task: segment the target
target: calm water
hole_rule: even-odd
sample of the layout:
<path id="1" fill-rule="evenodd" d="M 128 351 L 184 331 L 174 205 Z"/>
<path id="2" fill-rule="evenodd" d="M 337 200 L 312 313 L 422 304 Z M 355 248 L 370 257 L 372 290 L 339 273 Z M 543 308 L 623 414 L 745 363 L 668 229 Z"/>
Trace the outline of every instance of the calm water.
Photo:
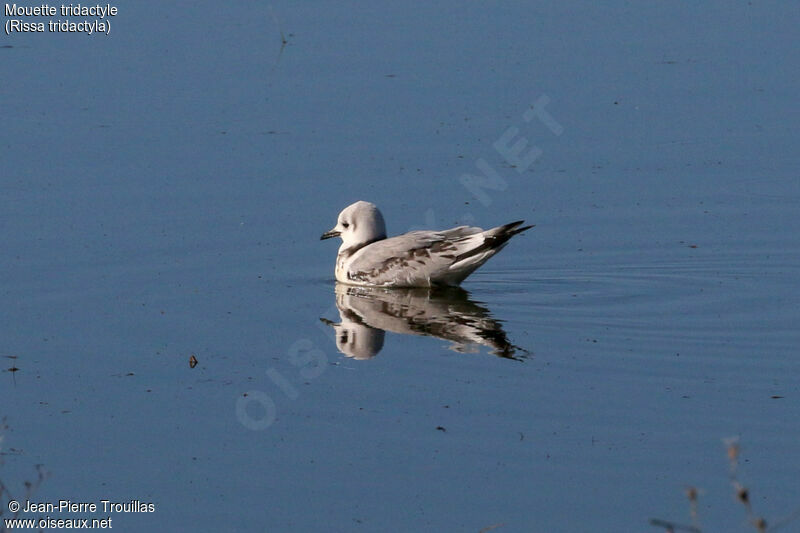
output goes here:
<path id="1" fill-rule="evenodd" d="M 114 513 L 113 528 L 123 531 L 481 531 L 653 531 L 651 517 L 690 523 L 685 486 L 701 487 L 699 515 L 704 531 L 748 531 L 744 510 L 732 497 L 723 438 L 739 436 L 742 449 L 739 479 L 750 488 L 754 511 L 775 523 L 798 508 L 800 236 L 798 69 L 800 11 L 787 4 L 709 2 L 703 6 L 560 3 L 421 4 L 406 8 L 340 3 L 225 6 L 205 1 L 183 6 L 149 2 L 120 6 L 109 36 L 17 34 L 0 41 L 2 124 L 0 131 L 0 352 L 4 433 L 0 479 L 19 500 L 40 463 L 49 474 L 30 498 L 35 502 L 153 501 L 155 513 Z M 380 205 L 390 234 L 467 222 L 487 227 L 523 218 L 537 225 L 463 283 L 464 293 L 343 292 L 332 280 L 336 244 L 318 241 L 343 207 L 358 198 Z M 105 518 L 97 514 L 42 513 L 57 518 Z"/>

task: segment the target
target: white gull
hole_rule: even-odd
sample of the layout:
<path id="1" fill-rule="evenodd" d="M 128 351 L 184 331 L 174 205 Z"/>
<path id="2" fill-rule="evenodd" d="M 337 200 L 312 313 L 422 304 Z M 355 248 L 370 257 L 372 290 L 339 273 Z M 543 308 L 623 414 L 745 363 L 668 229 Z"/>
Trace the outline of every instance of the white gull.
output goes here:
<path id="1" fill-rule="evenodd" d="M 321 236 L 321 240 L 339 236 L 343 241 L 336 260 L 335 275 L 337 281 L 353 285 L 374 286 L 422 287 L 441 285 L 457 286 L 469 275 L 504 247 L 511 237 L 532 227 L 523 225 L 521 220 L 487 230 L 476 227 L 461 226 L 441 231 L 415 231 L 387 239 L 383 216 L 374 204 L 359 200 L 346 208 L 339 214 L 336 226 Z"/>

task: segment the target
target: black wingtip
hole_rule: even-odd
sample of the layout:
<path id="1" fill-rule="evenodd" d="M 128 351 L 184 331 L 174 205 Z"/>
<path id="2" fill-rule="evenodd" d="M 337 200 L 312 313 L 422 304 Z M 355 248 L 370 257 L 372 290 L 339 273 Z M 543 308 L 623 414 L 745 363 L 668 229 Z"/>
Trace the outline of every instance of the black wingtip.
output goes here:
<path id="1" fill-rule="evenodd" d="M 535 226 L 533 225 L 525 226 L 520 228 L 516 226 L 524 223 L 524 220 L 519 220 L 484 232 L 485 239 L 483 244 L 456 257 L 455 263 L 461 261 L 467 257 L 483 252 L 490 249 L 497 249 L 501 247 L 514 236 Z"/>
<path id="2" fill-rule="evenodd" d="M 536 226 L 533 224 L 531 225 L 530 225 L 514 229 L 511 235 L 515 235 L 523 232 Z"/>
<path id="3" fill-rule="evenodd" d="M 519 220 L 504 225 L 500 227 L 500 234 L 508 235 L 510 237 L 516 235 L 534 227 L 535 227 L 535 224 L 521 227 L 516 227 L 524 223 L 524 220 Z"/>

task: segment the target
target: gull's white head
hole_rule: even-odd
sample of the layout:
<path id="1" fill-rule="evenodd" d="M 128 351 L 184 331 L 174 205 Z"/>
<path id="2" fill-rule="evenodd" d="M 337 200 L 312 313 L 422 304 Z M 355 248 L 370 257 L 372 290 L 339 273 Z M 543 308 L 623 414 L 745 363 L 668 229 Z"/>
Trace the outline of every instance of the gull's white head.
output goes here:
<path id="1" fill-rule="evenodd" d="M 354 247 L 359 248 L 369 243 L 386 238 L 385 222 L 381 213 L 374 204 L 363 201 L 357 201 L 346 208 L 339 214 L 337 223 L 335 227 L 321 236 L 321 240 L 340 236 L 343 242 L 340 251 Z"/>

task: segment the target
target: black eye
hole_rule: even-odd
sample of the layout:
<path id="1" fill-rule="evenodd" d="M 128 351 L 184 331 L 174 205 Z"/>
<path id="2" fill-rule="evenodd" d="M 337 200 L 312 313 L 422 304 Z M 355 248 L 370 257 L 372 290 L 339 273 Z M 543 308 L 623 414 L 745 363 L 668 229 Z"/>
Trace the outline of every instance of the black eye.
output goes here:
<path id="1" fill-rule="evenodd" d="M 345 222 L 343 222 L 342 225 L 344 228 L 348 228 L 349 227 L 349 223 Z"/>

